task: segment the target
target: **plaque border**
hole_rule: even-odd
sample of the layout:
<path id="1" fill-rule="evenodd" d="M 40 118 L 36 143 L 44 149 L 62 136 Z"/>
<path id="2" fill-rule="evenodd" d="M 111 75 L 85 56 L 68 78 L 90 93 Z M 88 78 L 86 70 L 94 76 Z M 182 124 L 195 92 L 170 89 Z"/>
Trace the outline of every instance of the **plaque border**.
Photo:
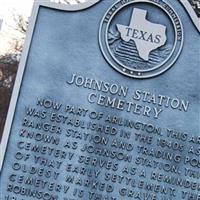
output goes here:
<path id="1" fill-rule="evenodd" d="M 16 77 L 12 93 L 8 111 L 2 137 L 1 139 L 0 148 L 0 171 L 1 173 L 6 152 L 7 146 L 14 117 L 20 91 L 24 73 L 26 67 L 26 63 L 27 61 L 30 48 L 34 32 L 40 7 L 43 7 L 55 9 L 63 11 L 74 12 L 83 10 L 88 8 L 100 2 L 102 0 L 89 0 L 85 2 L 81 3 L 73 4 L 61 4 L 50 2 L 45 2 L 42 0 L 36 0 L 38 1 L 34 1 L 30 18 L 28 28 L 24 45 L 20 60 Z"/>

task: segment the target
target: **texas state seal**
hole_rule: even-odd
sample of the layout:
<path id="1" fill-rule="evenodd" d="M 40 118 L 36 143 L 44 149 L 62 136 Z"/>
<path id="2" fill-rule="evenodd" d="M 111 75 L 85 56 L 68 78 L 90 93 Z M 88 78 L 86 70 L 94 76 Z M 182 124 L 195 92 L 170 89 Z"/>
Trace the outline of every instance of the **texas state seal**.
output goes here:
<path id="1" fill-rule="evenodd" d="M 101 23 L 99 33 L 99 41 L 101 50 L 105 58 L 112 67 L 119 72 L 130 77 L 137 78 L 150 78 L 159 75 L 169 69 L 175 62 L 179 56 L 182 49 L 184 36 L 182 24 L 178 15 L 170 5 L 162 0 L 121 0 L 118 1 L 110 7 L 104 16 Z"/>

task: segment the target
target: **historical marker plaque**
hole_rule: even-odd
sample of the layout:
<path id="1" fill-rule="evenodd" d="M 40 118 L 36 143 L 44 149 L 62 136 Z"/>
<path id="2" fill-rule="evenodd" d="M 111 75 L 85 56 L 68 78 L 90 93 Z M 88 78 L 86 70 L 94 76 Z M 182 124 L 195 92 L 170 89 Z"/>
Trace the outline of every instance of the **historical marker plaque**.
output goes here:
<path id="1" fill-rule="evenodd" d="M 50 3 L 36 3 L 33 10 L 30 27 L 17 78 L 1 145 L 1 200 L 7 200 L 133 200 L 200 200 L 200 179 L 199 84 L 200 75 L 199 62 L 199 11 L 192 8 L 199 3 L 194 1 L 154 0 L 103 0 L 101 1 L 91 1 L 78 5 L 61 5 Z"/>

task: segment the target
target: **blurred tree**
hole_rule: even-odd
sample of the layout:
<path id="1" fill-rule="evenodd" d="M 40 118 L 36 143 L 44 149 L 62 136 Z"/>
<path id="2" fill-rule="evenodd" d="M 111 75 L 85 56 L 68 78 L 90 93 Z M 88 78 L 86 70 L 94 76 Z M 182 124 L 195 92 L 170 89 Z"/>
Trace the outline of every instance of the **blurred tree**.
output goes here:
<path id="1" fill-rule="evenodd" d="M 0 133 L 1 133 L 3 132 L 4 125 L 10 100 L 11 95 L 17 69 L 18 63 L 17 59 L 13 59 L 11 55 L 7 55 L 0 58 L 0 97 L 1 95 L 0 102 Z M 0 134 L 0 139 L 1 137 L 2 134 Z"/>
<path id="2" fill-rule="evenodd" d="M 10 52 L 12 54 L 18 54 L 20 55 L 22 51 L 25 38 L 28 25 L 28 19 L 21 15 L 17 14 L 13 14 L 13 20 L 15 24 L 15 25 L 14 29 L 16 33 L 16 37 L 12 38 L 11 42 L 9 43 L 11 43 Z"/>
<path id="3" fill-rule="evenodd" d="M 80 3 L 88 0 L 51 0 L 51 2 L 53 2 L 63 4 L 73 4 Z"/>
<path id="4" fill-rule="evenodd" d="M 20 57 L 22 50 L 28 24 L 28 20 L 24 16 L 17 14 L 13 14 L 13 20 L 15 25 L 16 26 L 12 27 L 13 31 L 15 37 L 11 37 L 9 41 L 10 45 L 6 53 L 5 54 L 0 56 L 0 139 L 2 134 L 9 104 L 15 79 L 18 66 Z"/>
<path id="5" fill-rule="evenodd" d="M 191 2 L 192 6 L 196 13 L 199 18 L 200 16 L 200 0 L 192 0 Z"/>

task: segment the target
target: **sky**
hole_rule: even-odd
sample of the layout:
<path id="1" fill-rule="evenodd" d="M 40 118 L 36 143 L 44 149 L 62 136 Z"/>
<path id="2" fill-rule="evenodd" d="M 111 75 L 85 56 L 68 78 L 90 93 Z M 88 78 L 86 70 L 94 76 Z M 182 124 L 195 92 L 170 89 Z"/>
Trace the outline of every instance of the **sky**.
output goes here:
<path id="1" fill-rule="evenodd" d="M 8 16 L 12 10 L 14 10 L 19 13 L 23 15 L 28 16 L 30 15 L 32 6 L 33 4 L 33 0 L 0 0 L 0 15 L 2 15 L 8 17 L 10 16 Z"/>
<path id="2" fill-rule="evenodd" d="M 13 38 L 18 37 L 18 33 L 15 30 L 15 23 L 13 19 L 13 14 L 19 14 L 25 16 L 25 18 L 27 18 L 31 15 L 31 11 L 33 3 L 33 0 L 0 0 L 0 18 L 3 19 L 3 23 L 0 32 L 0 54 L 3 55 L 8 52 Z"/>

